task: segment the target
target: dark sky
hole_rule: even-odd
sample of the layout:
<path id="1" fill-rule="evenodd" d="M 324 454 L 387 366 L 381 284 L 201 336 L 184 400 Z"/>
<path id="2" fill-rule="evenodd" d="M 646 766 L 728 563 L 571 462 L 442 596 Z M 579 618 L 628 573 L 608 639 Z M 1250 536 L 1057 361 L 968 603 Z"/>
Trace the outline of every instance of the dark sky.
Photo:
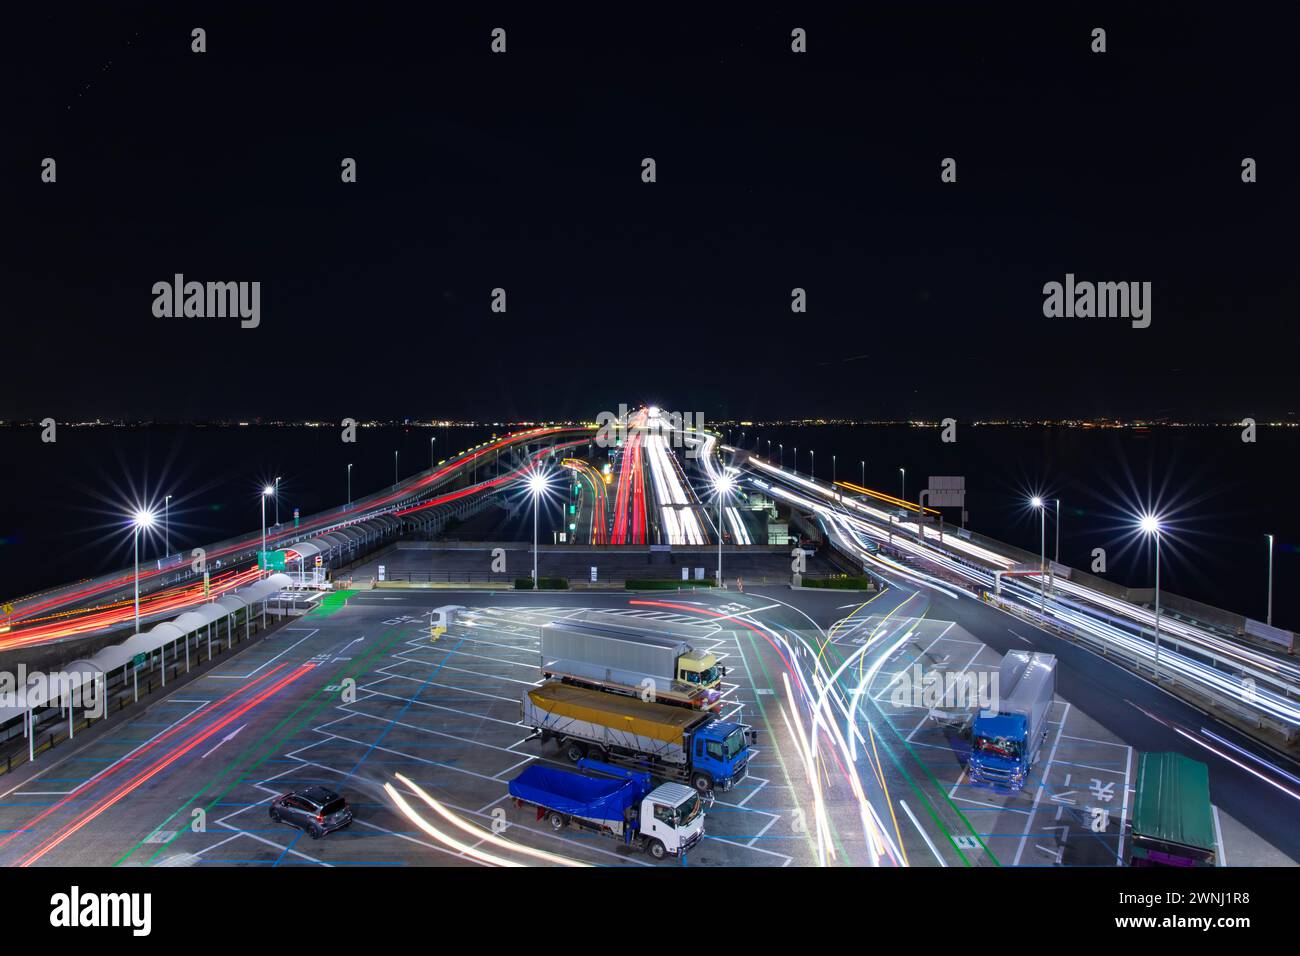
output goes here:
<path id="1" fill-rule="evenodd" d="M 5 355 L 0 417 L 572 417 L 643 400 L 719 416 L 1156 416 L 1266 419 L 1296 412 L 1296 320 L 1300 317 L 1297 5 L 912 4 L 857 13 L 790 7 L 630 5 L 456 12 L 451 5 L 237 6 L 163 13 L 132 5 L 29 13 L 7 22 L 2 173 L 6 252 L 0 259 Z M 1137 331 L 1122 319 L 1043 318 L 1042 284 L 1070 272 L 1082 279 L 1152 282 L 1152 327 Z M 192 280 L 260 280 L 262 326 L 247 331 L 230 318 L 155 318 L 151 285 L 179 271 Z M 342 157 L 357 158 L 359 183 L 340 183 Z M 809 53 L 790 53 L 790 29 L 807 29 Z M 790 314 L 790 290 L 807 289 L 808 314 Z M 489 31 L 507 29 L 508 53 L 489 53 Z M 490 290 L 507 289 L 508 314 L 489 312 Z M 958 183 L 940 183 L 940 160 L 957 158 Z M 43 157 L 57 158 L 58 183 L 39 182 Z M 192 27 L 207 29 L 208 53 L 190 53 Z M 1107 29 L 1107 54 L 1088 51 L 1094 26 Z M 1244 156 L 1258 160 L 1259 183 L 1240 182 Z M 659 182 L 640 182 L 640 161 L 655 157 Z"/>

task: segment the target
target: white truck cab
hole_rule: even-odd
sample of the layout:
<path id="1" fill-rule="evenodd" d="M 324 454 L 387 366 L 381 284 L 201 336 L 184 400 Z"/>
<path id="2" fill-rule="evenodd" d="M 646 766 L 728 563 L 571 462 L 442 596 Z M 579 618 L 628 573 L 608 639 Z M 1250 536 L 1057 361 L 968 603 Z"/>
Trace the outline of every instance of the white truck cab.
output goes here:
<path id="1" fill-rule="evenodd" d="M 640 820 L 641 837 L 647 842 L 651 856 L 678 855 L 694 846 L 703 837 L 704 807 L 700 794 L 695 788 L 672 782 L 662 784 L 650 792 L 642 801 Z"/>

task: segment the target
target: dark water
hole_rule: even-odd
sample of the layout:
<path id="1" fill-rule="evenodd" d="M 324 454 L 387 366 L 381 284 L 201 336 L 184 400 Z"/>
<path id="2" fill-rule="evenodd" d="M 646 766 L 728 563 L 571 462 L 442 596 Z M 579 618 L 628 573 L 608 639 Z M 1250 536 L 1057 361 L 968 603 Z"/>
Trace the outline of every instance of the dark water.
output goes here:
<path id="1" fill-rule="evenodd" d="M 1169 519 L 1162 569 L 1163 588 L 1263 619 L 1267 587 L 1267 532 L 1276 535 L 1274 621 L 1281 626 L 1300 626 L 1300 514 L 1288 498 L 1300 456 L 1300 429 L 1261 429 L 1255 445 L 1242 443 L 1237 428 L 1155 428 L 1148 432 L 959 426 L 955 444 L 943 444 L 937 428 L 817 426 L 744 429 L 744 445 L 776 457 L 783 442 L 786 465 L 809 472 L 814 452 L 818 478 L 838 477 L 859 482 L 864 459 L 868 486 L 898 495 L 905 466 L 907 496 L 913 500 L 929 475 L 965 475 L 970 527 L 1030 550 L 1039 547 L 1039 518 L 1024 502 L 1032 492 L 1062 499 L 1061 560 L 1088 569 L 1093 547 L 1106 548 L 1110 578 L 1135 586 L 1151 585 L 1150 549 L 1132 533 L 1132 515 L 1151 504 Z M 260 527 L 260 489 L 281 475 L 281 520 L 288 522 L 296 505 L 304 516 L 346 500 L 346 464 L 351 461 L 353 498 L 380 490 L 393 482 L 393 451 L 403 478 L 429 466 L 431 436 L 440 460 L 500 431 L 489 427 L 358 429 L 356 444 L 341 443 L 338 428 L 208 427 L 62 428 L 55 444 L 42 444 L 35 429 L 0 429 L 0 458 L 5 464 L 5 493 L 0 509 L 0 594 L 15 596 L 129 564 L 131 540 L 123 519 L 137 501 L 153 503 L 161 512 L 163 495 L 169 494 L 172 550 L 203 544 Z M 162 525 L 141 556 L 162 553 Z M 1054 518 L 1048 514 L 1047 549 L 1054 552 Z M 956 524 L 960 515 L 949 509 L 945 520 Z M 742 429 L 735 428 L 730 440 L 740 444 Z"/>

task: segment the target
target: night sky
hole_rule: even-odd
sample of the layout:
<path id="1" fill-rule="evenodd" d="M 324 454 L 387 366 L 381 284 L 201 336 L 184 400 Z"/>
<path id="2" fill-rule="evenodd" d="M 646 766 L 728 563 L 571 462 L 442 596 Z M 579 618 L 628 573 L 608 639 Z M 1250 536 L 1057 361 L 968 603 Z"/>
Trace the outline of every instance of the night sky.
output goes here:
<path id="1" fill-rule="evenodd" d="M 0 265 L 5 363 L 0 418 L 517 418 L 585 416 L 643 400 L 718 417 L 1278 417 L 1295 415 L 1296 321 L 1300 314 L 1297 62 L 1300 6 L 1058 5 L 901 4 L 858 14 L 823 8 L 626 5 L 623 13 L 561 5 L 457 11 L 447 4 L 260 9 L 253 4 L 163 13 L 129 5 L 7 15 L 0 179 L 6 231 Z M 1044 318 L 1042 285 L 1069 272 L 1084 280 L 1152 282 L 1152 326 L 1135 330 L 1123 319 Z M 178 273 L 199 281 L 261 281 L 261 327 L 245 330 L 235 318 L 155 318 L 151 286 Z M 791 288 L 807 289 L 808 314 L 791 314 Z M 358 160 L 358 183 L 340 182 L 342 158 Z M 490 53 L 490 30 L 507 30 L 507 54 Z M 1258 183 L 1241 182 L 1242 157 L 1258 160 Z M 807 29 L 808 53 L 790 52 L 792 28 Z M 506 288 L 508 313 L 489 311 L 492 288 Z M 1107 53 L 1089 52 L 1093 27 L 1107 29 Z M 940 183 L 942 158 L 956 158 L 958 182 Z M 57 159 L 57 184 L 39 181 L 45 156 Z M 189 51 L 194 26 L 207 30 L 207 53 Z M 656 159 L 658 182 L 641 182 L 642 158 Z"/>

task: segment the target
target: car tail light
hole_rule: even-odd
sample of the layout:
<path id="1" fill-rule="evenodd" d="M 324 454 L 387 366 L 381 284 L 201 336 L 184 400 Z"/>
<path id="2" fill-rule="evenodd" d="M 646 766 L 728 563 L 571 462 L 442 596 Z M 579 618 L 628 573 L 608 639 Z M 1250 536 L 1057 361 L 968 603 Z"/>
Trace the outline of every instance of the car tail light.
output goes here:
<path id="1" fill-rule="evenodd" d="M 323 823 L 324 819 L 323 813 L 318 813 L 318 814 L 316 819 L 318 823 Z"/>

